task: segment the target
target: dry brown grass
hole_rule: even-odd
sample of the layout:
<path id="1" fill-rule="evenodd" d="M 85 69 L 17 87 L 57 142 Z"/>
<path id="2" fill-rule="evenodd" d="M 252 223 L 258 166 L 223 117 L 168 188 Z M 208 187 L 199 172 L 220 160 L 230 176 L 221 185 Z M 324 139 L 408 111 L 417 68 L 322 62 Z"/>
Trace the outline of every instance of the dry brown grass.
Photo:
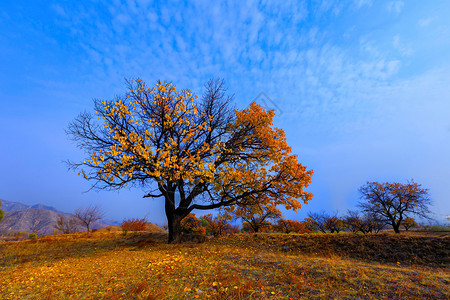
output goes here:
<path id="1" fill-rule="evenodd" d="M 32 241 L 9 242 L 0 244 L 0 299 L 197 299 L 356 299 L 450 299 L 450 277 L 448 264 L 437 262 L 438 254 L 429 259 L 434 263 L 428 264 L 422 257 L 414 263 L 406 259 L 398 262 L 383 255 L 363 254 L 373 245 L 381 247 L 379 251 L 398 249 L 409 249 L 414 245 L 425 251 L 441 253 L 440 247 L 448 244 L 448 239 L 431 242 L 424 237 L 427 247 L 419 245 L 420 241 L 413 237 L 381 235 L 377 236 L 327 235 L 295 235 L 273 234 L 237 235 L 216 239 L 200 244 L 188 244 L 166 245 L 167 234 L 131 233 L 125 236 L 118 232 L 101 234 L 79 234 L 47 237 Z M 359 244 L 357 250 L 350 250 L 351 246 L 355 248 Z"/>

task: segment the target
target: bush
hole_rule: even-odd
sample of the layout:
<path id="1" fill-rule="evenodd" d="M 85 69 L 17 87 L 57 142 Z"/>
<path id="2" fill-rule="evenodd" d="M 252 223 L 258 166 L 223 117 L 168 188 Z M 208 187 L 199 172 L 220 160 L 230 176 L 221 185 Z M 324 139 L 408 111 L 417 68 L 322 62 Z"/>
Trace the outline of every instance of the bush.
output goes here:
<path id="1" fill-rule="evenodd" d="M 190 213 L 189 215 L 182 219 L 180 224 L 182 233 L 187 234 L 185 233 L 200 234 L 206 234 L 206 228 L 202 226 L 202 221 L 197 218 L 195 214 L 196 213 Z"/>
<path id="2" fill-rule="evenodd" d="M 35 231 L 31 233 L 27 236 L 31 239 L 37 239 L 37 231 Z"/>
<path id="3" fill-rule="evenodd" d="M 126 232 L 131 231 L 145 231 L 146 226 L 147 222 L 146 218 L 138 219 L 139 218 L 135 218 L 131 219 L 125 220 L 121 223 L 121 227 L 124 233 L 126 234 Z"/>

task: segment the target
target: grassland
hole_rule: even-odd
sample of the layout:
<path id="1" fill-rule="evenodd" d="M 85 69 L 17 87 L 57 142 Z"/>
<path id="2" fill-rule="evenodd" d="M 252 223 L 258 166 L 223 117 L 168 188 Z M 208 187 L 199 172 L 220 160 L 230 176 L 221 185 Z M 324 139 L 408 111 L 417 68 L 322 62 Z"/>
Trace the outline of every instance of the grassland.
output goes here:
<path id="1" fill-rule="evenodd" d="M 0 243 L 0 299 L 211 299 L 443 299 L 450 299 L 450 236 L 395 235 L 391 234 L 368 235 L 340 234 L 299 235 L 269 234 L 237 235 L 213 239 L 203 244 L 189 244 L 167 245 L 165 234 L 133 233 L 123 236 L 118 231 L 108 233 L 80 234 L 43 237 L 35 240 L 4 242 Z"/>

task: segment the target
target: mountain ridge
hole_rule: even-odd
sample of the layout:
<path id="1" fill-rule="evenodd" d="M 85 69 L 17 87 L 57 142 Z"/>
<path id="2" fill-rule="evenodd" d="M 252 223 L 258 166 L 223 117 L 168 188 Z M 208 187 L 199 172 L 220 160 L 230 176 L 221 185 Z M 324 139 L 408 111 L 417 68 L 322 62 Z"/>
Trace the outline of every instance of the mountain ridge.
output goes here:
<path id="1" fill-rule="evenodd" d="M 63 212 L 53 207 L 42 204 L 28 205 L 18 202 L 14 202 L 0 199 L 1 205 L 0 207 L 5 213 L 4 219 L 0 223 L 0 235 L 8 235 L 11 231 L 18 232 L 29 232 L 29 233 L 37 231 L 39 234 L 46 235 L 54 233 L 56 223 L 58 218 L 62 216 L 66 218 L 69 217 L 73 217 L 73 214 Z M 98 229 L 112 225 L 120 225 L 120 223 L 114 220 L 103 219 L 96 222 L 94 222 L 91 227 L 93 229 Z M 80 226 L 80 232 L 86 229 Z"/>

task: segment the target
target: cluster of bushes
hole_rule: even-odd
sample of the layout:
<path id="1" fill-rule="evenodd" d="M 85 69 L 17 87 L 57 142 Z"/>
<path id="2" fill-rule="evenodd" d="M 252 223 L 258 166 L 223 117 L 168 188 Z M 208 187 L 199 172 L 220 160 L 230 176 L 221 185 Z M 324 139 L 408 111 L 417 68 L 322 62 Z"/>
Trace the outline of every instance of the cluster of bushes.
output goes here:
<path id="1" fill-rule="evenodd" d="M 244 233 L 265 232 L 296 233 L 308 233 L 312 231 L 306 227 L 306 223 L 293 220 L 287 220 L 282 218 L 278 218 L 275 223 L 265 220 L 259 223 L 244 221 L 241 230 L 238 226 L 234 226 L 228 223 L 230 219 L 226 214 L 220 214 L 216 216 L 209 214 L 203 216 L 199 218 L 196 217 L 195 213 L 191 213 L 181 221 L 181 229 L 184 234 L 197 234 L 218 236 L 238 233 L 240 232 Z"/>
<path id="2" fill-rule="evenodd" d="M 187 234 L 191 233 L 196 234 L 204 234 L 216 236 L 219 236 L 227 234 L 231 234 L 239 232 L 239 228 L 228 223 L 229 220 L 226 215 L 220 214 L 216 216 L 209 214 L 202 216 L 199 220 L 193 212 L 188 215 L 181 222 L 181 229 L 182 233 Z"/>

